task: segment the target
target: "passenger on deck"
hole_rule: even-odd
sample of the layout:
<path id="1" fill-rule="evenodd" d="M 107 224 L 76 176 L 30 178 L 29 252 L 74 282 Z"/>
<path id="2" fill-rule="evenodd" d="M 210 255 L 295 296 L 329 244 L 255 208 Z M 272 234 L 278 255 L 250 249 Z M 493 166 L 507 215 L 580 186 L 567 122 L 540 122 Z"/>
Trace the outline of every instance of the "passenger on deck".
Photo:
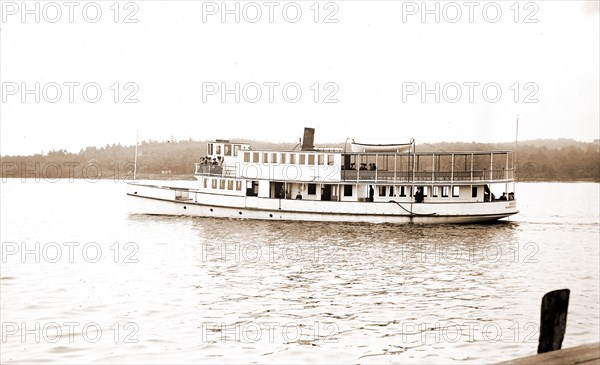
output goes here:
<path id="1" fill-rule="evenodd" d="M 376 165 L 375 163 L 371 163 L 370 165 L 369 163 L 369 168 L 371 171 L 375 171 L 377 168 L 376 169 Z"/>
<path id="2" fill-rule="evenodd" d="M 418 203 L 422 203 L 424 200 L 424 195 L 421 187 L 417 187 L 417 190 L 414 196 L 415 198 L 415 202 Z"/>
<path id="3" fill-rule="evenodd" d="M 369 185 L 369 202 L 373 202 L 374 200 L 374 189 L 372 185 Z"/>
<path id="4" fill-rule="evenodd" d="M 360 168 L 360 170 L 367 170 L 367 164 L 365 163 L 361 163 Z"/>
<path id="5" fill-rule="evenodd" d="M 298 191 L 298 192 L 295 199 L 297 200 L 301 200 L 303 199 L 302 195 L 300 191 Z"/>
<path id="6" fill-rule="evenodd" d="M 507 201 L 507 199 L 508 201 L 507 196 L 505 191 L 499 199 L 499 200 L 503 201 Z"/>

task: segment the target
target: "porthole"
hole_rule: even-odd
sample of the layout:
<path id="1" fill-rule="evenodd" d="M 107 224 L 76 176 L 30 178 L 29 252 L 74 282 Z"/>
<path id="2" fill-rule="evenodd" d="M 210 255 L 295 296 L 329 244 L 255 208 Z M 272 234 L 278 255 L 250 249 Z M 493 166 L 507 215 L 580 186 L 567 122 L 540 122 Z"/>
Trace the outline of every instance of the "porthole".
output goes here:
<path id="1" fill-rule="evenodd" d="M 210 211 L 213 212 L 213 208 L 210 208 Z"/>
<path id="2" fill-rule="evenodd" d="M 274 214 L 269 214 L 269 218 L 270 216 L 272 219 L 273 215 Z"/>
<path id="3" fill-rule="evenodd" d="M 185 206 L 183 206 L 183 209 L 187 209 L 187 207 Z"/>
<path id="4" fill-rule="evenodd" d="M 242 212 L 240 210 L 239 215 L 242 215 Z"/>

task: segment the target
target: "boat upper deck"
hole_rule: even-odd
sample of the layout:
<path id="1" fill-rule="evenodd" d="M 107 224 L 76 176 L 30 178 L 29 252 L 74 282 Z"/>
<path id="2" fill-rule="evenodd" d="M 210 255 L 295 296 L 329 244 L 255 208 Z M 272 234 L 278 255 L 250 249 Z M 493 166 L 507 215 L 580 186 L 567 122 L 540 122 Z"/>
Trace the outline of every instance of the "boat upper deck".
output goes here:
<path id="1" fill-rule="evenodd" d="M 278 181 L 340 183 L 413 183 L 444 184 L 452 183 L 473 184 L 510 182 L 514 181 L 513 152 L 506 150 L 484 151 L 436 152 L 345 152 L 340 149 L 333 148 L 308 151 L 294 151 L 240 150 L 232 156 L 224 156 L 220 159 L 214 158 L 196 164 L 196 174 L 256 180 L 263 179 Z"/>

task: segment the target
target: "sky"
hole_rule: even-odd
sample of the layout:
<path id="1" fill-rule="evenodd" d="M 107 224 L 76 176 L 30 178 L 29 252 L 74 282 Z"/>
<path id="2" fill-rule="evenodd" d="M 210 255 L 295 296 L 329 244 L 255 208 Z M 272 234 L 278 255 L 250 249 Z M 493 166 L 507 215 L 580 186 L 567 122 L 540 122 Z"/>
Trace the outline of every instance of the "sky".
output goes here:
<path id="1" fill-rule="evenodd" d="M 506 142 L 515 140 L 517 114 L 519 118 L 519 139 L 568 138 L 590 142 L 599 137 L 599 60 L 600 31 L 598 2 L 571 1 L 423 2 L 401 1 L 227 1 L 151 1 L 94 1 L 72 2 L 28 1 L 24 8 L 21 1 L 1 1 L 0 76 L 2 102 L 0 106 L 0 155 L 30 154 L 62 149 L 77 153 L 81 148 L 117 143 L 132 145 L 139 140 L 242 138 L 280 142 L 296 142 L 306 126 L 316 128 L 315 143 L 343 142 L 348 138 L 368 142 L 403 142 L 410 138 L 429 143 L 445 141 Z"/>

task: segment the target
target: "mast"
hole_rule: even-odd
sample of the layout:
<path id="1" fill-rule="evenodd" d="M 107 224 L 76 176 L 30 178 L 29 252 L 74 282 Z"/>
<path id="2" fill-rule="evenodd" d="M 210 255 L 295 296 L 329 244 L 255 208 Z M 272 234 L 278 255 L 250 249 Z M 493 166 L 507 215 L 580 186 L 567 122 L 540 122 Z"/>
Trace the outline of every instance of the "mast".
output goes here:
<path id="1" fill-rule="evenodd" d="M 136 180 L 137 168 L 138 147 L 138 131 L 136 128 L 136 142 L 135 151 L 134 164 L 134 168 L 133 177 L 134 181 Z"/>
<path id="2" fill-rule="evenodd" d="M 415 141 L 412 137 L 411 139 L 412 153 L 412 163 L 410 164 L 409 181 L 413 183 L 414 183 L 415 172 L 416 154 L 416 148 Z M 411 186 L 411 191 L 415 190 L 413 188 L 415 187 Z M 410 158 L 410 154 L 409 152 L 409 156 Z"/>
<path id="3" fill-rule="evenodd" d="M 513 180 L 513 193 L 515 193 L 515 182 L 517 175 L 517 171 L 518 163 L 517 159 L 518 147 L 518 136 L 519 120 L 519 116 L 517 113 L 516 125 L 515 144 L 513 158 L 514 156 L 513 165 L 513 175 L 514 173 Z"/>

